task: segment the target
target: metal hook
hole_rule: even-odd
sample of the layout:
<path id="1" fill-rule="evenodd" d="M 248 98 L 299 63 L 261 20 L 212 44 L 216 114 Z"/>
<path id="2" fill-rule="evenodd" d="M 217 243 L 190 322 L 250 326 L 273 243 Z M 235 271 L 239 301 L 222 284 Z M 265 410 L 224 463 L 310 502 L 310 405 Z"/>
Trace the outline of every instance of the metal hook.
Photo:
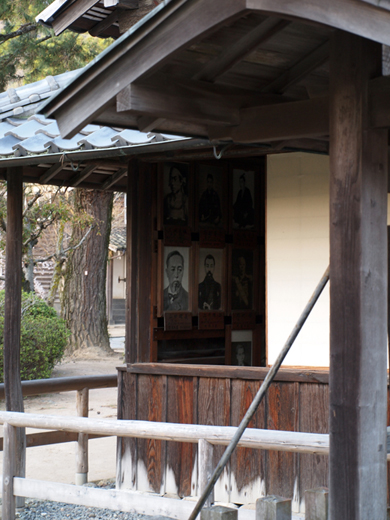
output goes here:
<path id="1" fill-rule="evenodd" d="M 227 144 L 221 148 L 221 150 L 218 154 L 217 151 L 217 147 L 215 146 L 213 146 L 213 150 L 214 156 L 217 160 L 220 160 L 222 158 L 223 154 L 226 150 L 231 144 L 232 143 L 229 143 Z"/>

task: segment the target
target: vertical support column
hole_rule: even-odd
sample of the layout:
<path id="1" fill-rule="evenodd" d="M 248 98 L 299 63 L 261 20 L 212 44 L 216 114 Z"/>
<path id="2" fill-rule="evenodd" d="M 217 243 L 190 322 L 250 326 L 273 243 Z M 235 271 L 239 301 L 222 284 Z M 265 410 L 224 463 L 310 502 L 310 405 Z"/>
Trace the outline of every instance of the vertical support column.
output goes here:
<path id="1" fill-rule="evenodd" d="M 214 448 L 212 444 L 207 441 L 203 439 L 199 439 L 198 446 L 198 463 L 199 469 L 198 492 L 198 497 L 202 494 L 209 482 L 213 473 L 214 469 L 213 464 L 213 460 Z M 205 502 L 204 507 L 211 507 L 214 503 L 214 488 Z"/>
<path id="2" fill-rule="evenodd" d="M 331 83 L 330 88 L 330 164 L 331 170 L 330 193 L 330 476 L 330 520 L 337 520 L 384 520 L 386 516 L 386 392 L 387 247 L 386 232 L 387 188 L 387 131 L 369 129 L 368 80 L 381 74 L 381 45 L 338 30 L 332 37 L 330 60 Z"/>
<path id="3" fill-rule="evenodd" d="M 133 159 L 128 165 L 127 209 L 127 237 L 126 260 L 126 321 L 125 344 L 125 363 L 133 363 L 137 361 L 138 339 L 138 314 L 137 307 L 138 285 L 138 197 L 139 167 L 137 159 Z"/>
<path id="4" fill-rule="evenodd" d="M 16 474 L 17 456 L 16 449 L 17 451 L 17 439 L 16 428 L 5 422 L 4 427 L 3 468 L 2 506 L 2 520 L 15 520 L 15 508 L 14 485 L 13 479 Z"/>
<path id="5" fill-rule="evenodd" d="M 21 312 L 22 259 L 22 239 L 23 171 L 21 167 L 7 169 L 7 217 L 6 250 L 5 297 L 4 338 L 4 376 L 6 411 L 24 412 L 22 389 L 20 375 L 20 346 Z M 25 428 L 17 428 L 16 475 L 25 477 Z M 22 507 L 24 503 L 24 498 L 18 501 L 18 506 Z"/>
<path id="6" fill-rule="evenodd" d="M 88 434 L 82 433 L 78 433 L 78 439 L 76 451 L 76 485 L 82 485 L 88 482 Z M 77 391 L 76 398 L 76 412 L 78 417 L 88 417 L 89 397 L 89 388 L 85 388 Z"/>

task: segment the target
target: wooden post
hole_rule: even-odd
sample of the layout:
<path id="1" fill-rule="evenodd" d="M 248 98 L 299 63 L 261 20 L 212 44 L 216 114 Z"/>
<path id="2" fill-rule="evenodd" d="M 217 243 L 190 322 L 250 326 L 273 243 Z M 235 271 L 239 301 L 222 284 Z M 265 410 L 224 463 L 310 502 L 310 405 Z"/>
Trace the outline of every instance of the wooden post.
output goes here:
<path id="1" fill-rule="evenodd" d="M 273 495 L 268 495 L 270 496 L 262 497 L 256 500 L 256 520 L 291 520 L 291 499 L 289 499 Z M 305 518 L 307 520 L 306 515 Z"/>
<path id="2" fill-rule="evenodd" d="M 22 226 L 23 184 L 22 180 L 23 172 L 22 168 L 7 168 L 7 217 L 6 250 L 5 297 L 4 338 L 4 380 L 6 411 L 24 412 L 24 408 L 20 374 L 20 344 L 21 310 L 22 260 Z M 16 476 L 25 477 L 25 428 L 18 428 L 17 435 Z M 24 499 L 18 499 L 18 507 L 23 507 Z"/>
<path id="3" fill-rule="evenodd" d="M 88 434 L 82 433 L 78 433 L 78 438 L 76 456 L 76 485 L 82 485 L 88 482 Z M 88 387 L 77 391 L 76 402 L 76 406 L 77 416 L 82 417 L 88 417 L 89 391 Z"/>
<path id="4" fill-rule="evenodd" d="M 3 464 L 3 478 L 2 501 L 2 520 L 15 520 L 15 503 L 13 479 L 16 474 L 17 459 L 16 461 L 17 439 L 16 428 L 6 423 L 4 425 Z"/>
<path id="5" fill-rule="evenodd" d="M 369 129 L 368 80 L 381 74 L 381 45 L 338 30 L 332 37 L 330 56 L 330 165 L 331 169 L 330 192 L 330 457 L 330 520 L 386 519 L 386 414 L 387 246 L 386 221 L 387 199 L 387 131 Z"/>
<path id="6" fill-rule="evenodd" d="M 198 492 L 199 497 L 206 487 L 213 473 L 214 468 L 213 465 L 213 457 L 214 449 L 213 445 L 204 439 L 200 439 L 198 443 L 198 463 L 199 469 Z M 209 507 L 213 505 L 214 501 L 214 488 L 205 502 L 204 507 Z"/>
<path id="7" fill-rule="evenodd" d="M 137 305 L 138 287 L 138 193 L 139 171 L 138 161 L 135 159 L 129 162 L 128 169 L 127 204 L 127 235 L 126 258 L 126 308 L 125 351 L 125 363 L 133 363 L 138 361 L 137 354 L 138 348 L 138 329 L 137 325 L 138 319 Z"/>

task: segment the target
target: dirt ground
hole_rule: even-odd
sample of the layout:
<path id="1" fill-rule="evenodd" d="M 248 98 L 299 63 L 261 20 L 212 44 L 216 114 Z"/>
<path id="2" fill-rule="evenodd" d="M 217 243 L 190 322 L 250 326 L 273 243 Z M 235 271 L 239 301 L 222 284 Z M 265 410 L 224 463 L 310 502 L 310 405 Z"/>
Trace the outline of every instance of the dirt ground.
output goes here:
<path id="1" fill-rule="evenodd" d="M 43 480 L 74 484 L 76 468 L 75 464 L 76 442 L 31 448 L 27 448 L 26 467 L 26 477 Z M 119 336 L 123 331 L 115 331 L 110 333 L 117 336 L 112 342 L 112 347 L 116 349 L 112 356 L 102 356 L 92 352 L 88 356 L 64 359 L 62 363 L 55 367 L 51 377 L 63 377 L 110 374 L 116 373 L 116 367 L 123 365 L 123 338 Z M 94 439 L 89 441 L 89 469 L 88 480 L 92 482 L 115 477 L 116 447 L 116 437 L 109 437 L 101 439 Z M 26 397 L 24 401 L 25 412 L 49 415 L 76 416 L 76 391 L 56 394 L 47 394 L 38 396 Z M 89 418 L 99 418 L 116 419 L 117 413 L 117 388 L 112 388 L 89 390 Z M 2 472 L 3 455 L 0 451 L 0 471 Z M 4 410 L 4 402 L 0 402 L 0 409 Z M 27 433 L 34 431 L 29 429 Z"/>

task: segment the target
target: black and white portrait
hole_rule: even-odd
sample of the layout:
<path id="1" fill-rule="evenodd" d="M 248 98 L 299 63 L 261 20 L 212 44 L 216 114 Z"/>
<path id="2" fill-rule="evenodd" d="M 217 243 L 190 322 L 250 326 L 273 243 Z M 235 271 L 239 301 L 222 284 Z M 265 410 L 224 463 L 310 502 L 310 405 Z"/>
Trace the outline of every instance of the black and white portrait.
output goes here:
<path id="1" fill-rule="evenodd" d="M 181 163 L 168 163 L 164 165 L 164 190 L 163 213 L 164 225 L 188 225 L 189 204 L 188 193 L 188 166 Z"/>
<path id="2" fill-rule="evenodd" d="M 232 254 L 232 289 L 232 309 L 237 310 L 252 309 L 253 305 L 253 251 L 242 249 L 233 249 Z"/>
<path id="3" fill-rule="evenodd" d="M 189 310 L 189 296 L 188 292 L 189 282 L 189 248 L 171 247 L 164 247 L 164 280 L 163 307 L 164 311 L 184 311 Z"/>
<path id="4" fill-rule="evenodd" d="M 217 310 L 221 309 L 222 303 L 222 291 L 221 287 L 222 271 L 222 259 L 223 257 L 222 250 L 218 249 L 201 249 L 199 255 L 199 280 L 201 280 L 198 287 L 198 308 L 201 310 Z"/>
<path id="5" fill-rule="evenodd" d="M 232 364 L 239 366 L 252 366 L 252 349 L 250 341 L 238 341 L 236 342 L 232 342 Z"/>
<path id="6" fill-rule="evenodd" d="M 198 180 L 199 184 L 199 201 L 198 205 L 199 221 L 199 225 L 202 227 L 221 227 L 223 224 L 222 208 L 221 204 L 222 200 L 222 173 L 221 169 L 214 167 L 203 165 L 200 168 Z"/>
<path id="7" fill-rule="evenodd" d="M 233 170 L 233 229 L 254 229 L 254 171 L 237 170 Z"/>

